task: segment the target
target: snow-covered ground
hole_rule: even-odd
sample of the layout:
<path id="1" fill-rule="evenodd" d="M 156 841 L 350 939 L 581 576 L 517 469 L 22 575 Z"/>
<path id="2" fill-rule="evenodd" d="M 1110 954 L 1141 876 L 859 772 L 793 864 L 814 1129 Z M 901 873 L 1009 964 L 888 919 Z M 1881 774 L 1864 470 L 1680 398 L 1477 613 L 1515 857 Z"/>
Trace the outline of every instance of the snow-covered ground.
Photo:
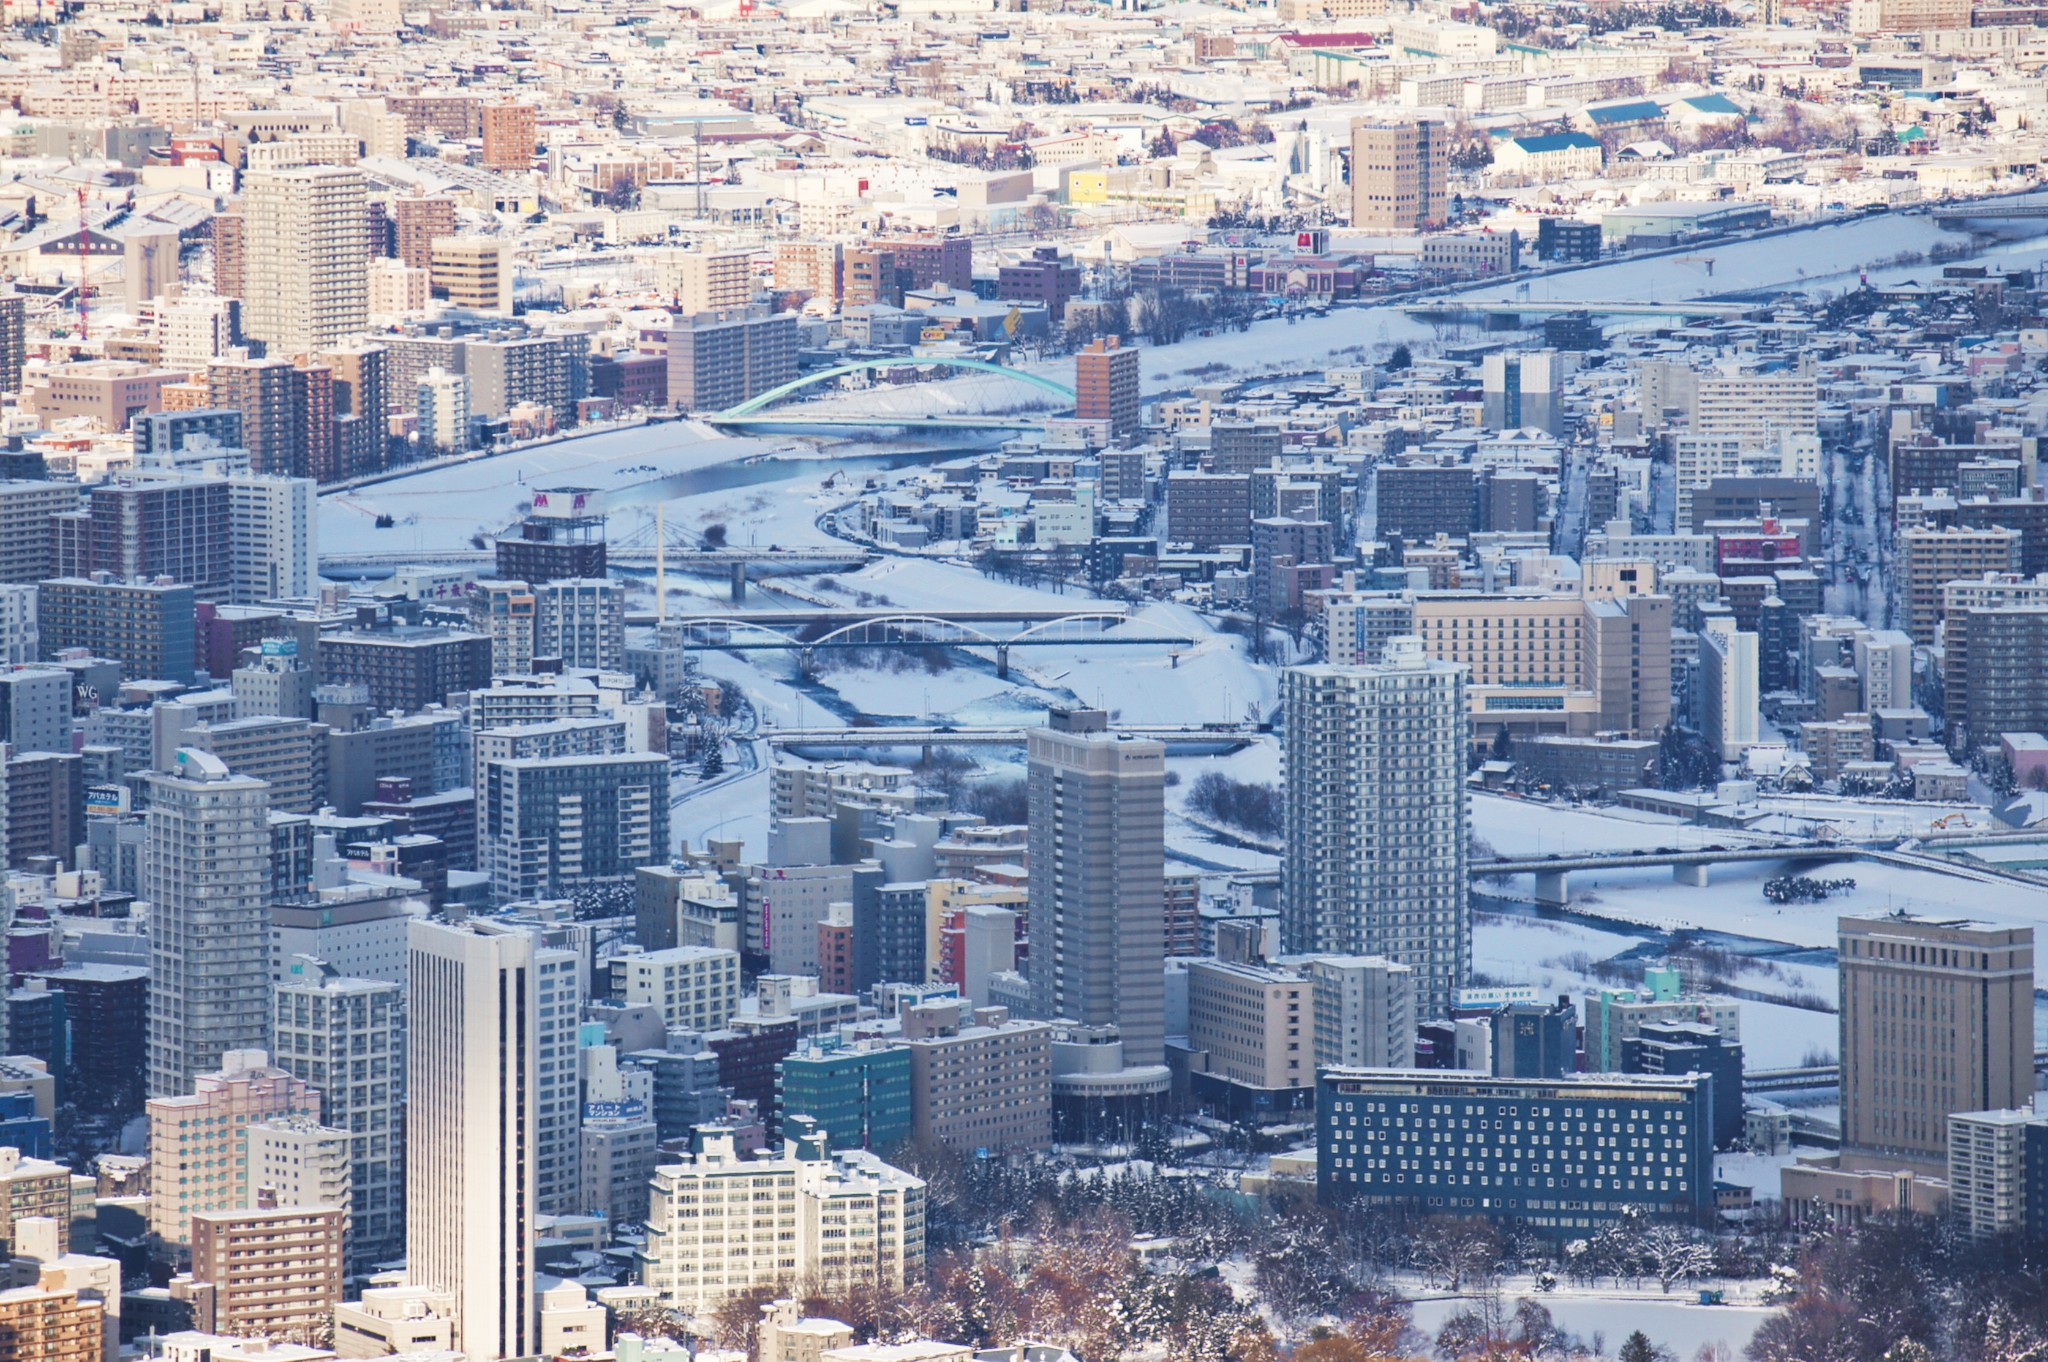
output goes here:
<path id="1" fill-rule="evenodd" d="M 1639 1330 L 1683 1359 L 1693 1358 L 1703 1346 L 1714 1345 L 1726 1348 L 1725 1357 L 1738 1358 L 1759 1327 L 1775 1311 L 1759 1305 L 1699 1306 L 1696 1292 L 1674 1287 L 1672 1295 L 1625 1295 L 1565 1289 L 1530 1296 L 1550 1311 L 1555 1324 L 1591 1344 L 1596 1333 L 1603 1339 L 1605 1356 L 1611 1356 L 1631 1331 Z M 1433 1337 L 1450 1317 L 1471 1303 L 1468 1297 L 1440 1297 L 1416 1301 L 1411 1318 L 1415 1327 Z M 1507 1304 L 1511 1312 L 1515 1299 L 1509 1298 Z"/>

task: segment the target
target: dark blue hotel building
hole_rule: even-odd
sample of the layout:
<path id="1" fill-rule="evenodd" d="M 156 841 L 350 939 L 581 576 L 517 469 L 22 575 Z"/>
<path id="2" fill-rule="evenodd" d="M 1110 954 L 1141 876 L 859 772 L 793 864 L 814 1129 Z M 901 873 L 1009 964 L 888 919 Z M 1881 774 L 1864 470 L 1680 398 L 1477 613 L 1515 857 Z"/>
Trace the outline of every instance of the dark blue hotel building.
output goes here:
<path id="1" fill-rule="evenodd" d="M 1619 1218 L 1627 1207 L 1703 1224 L 1714 1215 L 1712 1083 L 1706 1075 L 1661 1076 L 1597 1075 L 1550 1079 L 1518 1079 L 1434 1071 L 1328 1069 L 1317 1075 L 1318 1193 L 1325 1202 L 1409 1206 L 1428 1215 L 1480 1216 L 1547 1235 L 1578 1235 Z"/>

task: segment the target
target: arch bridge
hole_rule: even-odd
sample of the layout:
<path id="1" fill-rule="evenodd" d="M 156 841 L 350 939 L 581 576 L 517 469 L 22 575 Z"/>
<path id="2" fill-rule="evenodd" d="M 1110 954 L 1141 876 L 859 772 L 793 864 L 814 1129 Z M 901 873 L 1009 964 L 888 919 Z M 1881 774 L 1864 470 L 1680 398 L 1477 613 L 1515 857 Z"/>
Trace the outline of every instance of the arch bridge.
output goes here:
<path id="1" fill-rule="evenodd" d="M 945 368 L 989 374 L 1029 385 L 1057 399 L 1068 410 L 1077 402 L 1074 387 L 1037 373 L 979 359 L 950 357 L 902 357 L 862 359 L 818 370 L 704 418 L 715 425 L 739 425 L 800 423 L 809 426 L 950 426 L 983 429 L 1036 428 L 1038 418 L 992 416 L 824 412 L 805 418 L 792 411 L 768 414 L 768 409 L 803 391 L 855 375 L 906 368 Z"/>

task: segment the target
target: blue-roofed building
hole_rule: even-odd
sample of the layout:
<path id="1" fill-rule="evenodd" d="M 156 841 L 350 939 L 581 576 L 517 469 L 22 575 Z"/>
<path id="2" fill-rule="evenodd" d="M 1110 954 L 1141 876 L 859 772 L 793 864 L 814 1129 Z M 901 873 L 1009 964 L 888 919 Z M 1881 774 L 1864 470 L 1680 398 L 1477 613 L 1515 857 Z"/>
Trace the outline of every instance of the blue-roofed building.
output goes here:
<path id="1" fill-rule="evenodd" d="M 1665 110 L 1652 99 L 1633 99 L 1587 106 L 1571 119 L 1572 126 L 1579 131 L 1603 138 L 1613 136 L 1625 141 L 1661 137 L 1665 129 L 1666 121 Z"/>
<path id="2" fill-rule="evenodd" d="M 1599 175 L 1603 162 L 1603 150 L 1599 139 L 1584 132 L 1563 133 L 1503 138 L 1494 148 L 1494 169 L 1504 173 L 1525 175 L 1535 180 L 1559 180 Z"/>

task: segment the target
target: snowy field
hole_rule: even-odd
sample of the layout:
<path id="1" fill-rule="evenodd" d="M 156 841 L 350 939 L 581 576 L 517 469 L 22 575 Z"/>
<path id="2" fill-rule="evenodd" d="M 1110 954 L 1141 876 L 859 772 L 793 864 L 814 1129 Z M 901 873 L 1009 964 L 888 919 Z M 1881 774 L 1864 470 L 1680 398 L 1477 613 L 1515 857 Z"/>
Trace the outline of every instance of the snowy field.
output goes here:
<path id="1" fill-rule="evenodd" d="M 1696 1293 L 1681 1294 L 1675 1287 L 1672 1296 L 1619 1296 L 1563 1289 L 1531 1296 L 1551 1312 L 1555 1324 L 1590 1345 L 1595 1334 L 1601 1335 L 1607 1357 L 1612 1355 L 1629 1333 L 1638 1329 L 1682 1359 L 1691 1359 L 1708 1344 L 1727 1349 L 1722 1356 L 1737 1358 L 1764 1321 L 1776 1312 L 1765 1307 L 1734 1304 L 1704 1307 L 1696 1304 Z M 1412 1311 L 1413 1326 L 1433 1337 L 1450 1317 L 1470 1303 L 1468 1298 L 1440 1297 L 1416 1301 Z M 1515 1301 L 1506 1301 L 1510 1312 Z"/>

